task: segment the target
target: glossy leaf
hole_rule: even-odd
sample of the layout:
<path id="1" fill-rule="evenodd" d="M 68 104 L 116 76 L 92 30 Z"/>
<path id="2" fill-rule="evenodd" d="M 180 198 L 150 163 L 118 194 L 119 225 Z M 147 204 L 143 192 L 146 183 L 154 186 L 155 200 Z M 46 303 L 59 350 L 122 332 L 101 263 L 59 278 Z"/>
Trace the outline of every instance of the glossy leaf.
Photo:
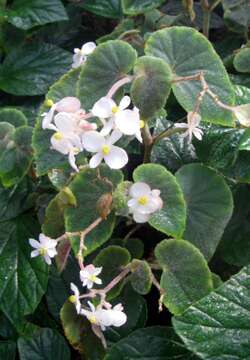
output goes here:
<path id="1" fill-rule="evenodd" d="M 29 338 L 20 337 L 18 340 L 18 348 L 19 352 L 20 360 L 51 360 L 57 358 L 63 360 L 70 360 L 70 351 L 64 339 L 57 331 L 47 328 L 42 328 L 40 332 L 33 337 Z"/>
<path id="2" fill-rule="evenodd" d="M 15 127 L 24 126 L 22 125 L 27 125 L 27 119 L 26 117 L 20 110 L 11 108 L 2 108 L 4 109 L 0 110 L 0 122 L 6 122 L 11 124 Z"/>
<path id="3" fill-rule="evenodd" d="M 131 284 L 134 290 L 140 294 L 144 295 L 148 293 L 151 289 L 152 283 L 152 274 L 151 269 L 147 262 L 143 260 L 140 260 L 134 259 L 131 266 L 132 272 L 132 274 L 130 278 Z"/>
<path id="4" fill-rule="evenodd" d="M 151 117 L 165 105 L 171 89 L 171 81 L 172 73 L 170 68 L 163 60 L 149 56 L 143 56 L 138 59 L 136 63 L 134 68 L 135 78 L 132 84 L 131 91 L 131 95 L 133 103 L 140 111 L 140 115 L 142 119 L 146 119 Z"/>
<path id="5" fill-rule="evenodd" d="M 250 296 L 250 267 L 248 266 L 213 292 L 190 307 L 182 316 L 174 318 L 173 322 L 175 330 L 182 339 L 187 347 L 201 358 L 209 360 L 216 359 L 232 359 L 237 360 L 249 358 L 250 348 L 249 340 L 250 332 L 250 304 L 249 300 Z"/>
<path id="6" fill-rule="evenodd" d="M 165 294 L 163 301 L 164 305 L 175 315 L 183 313 L 189 306 L 209 293 L 213 288 L 212 276 L 205 259 L 198 249 L 187 241 L 170 239 L 171 240 L 164 240 L 157 245 L 155 249 L 155 254 L 157 259 L 163 270 L 160 284 Z"/>
<path id="7" fill-rule="evenodd" d="M 145 50 L 146 54 L 155 56 L 165 60 L 172 69 L 173 74 L 177 77 L 183 77 L 193 75 L 203 71 L 205 79 L 212 90 L 223 102 L 230 104 L 234 104 L 234 94 L 233 89 L 226 71 L 219 57 L 215 52 L 210 43 L 205 37 L 195 30 L 191 28 L 183 27 L 178 26 L 167 29 L 160 30 L 151 35 L 147 41 Z M 193 111 L 199 91 L 201 90 L 201 85 L 199 81 L 182 81 L 173 84 L 172 89 L 178 101 L 186 111 Z M 216 124 L 229 125 L 233 125 L 232 115 L 227 111 L 220 109 L 208 95 L 205 95 L 200 108 L 202 119 Z"/>
<path id="8" fill-rule="evenodd" d="M 109 18 L 121 18 L 122 16 L 121 0 L 85 0 L 79 5 L 82 7 L 86 10 L 91 12 L 97 15 Z"/>
<path id="9" fill-rule="evenodd" d="M 183 239 L 187 240 L 194 244 L 202 253 L 206 259 L 210 259 L 213 255 L 217 247 L 226 226 L 231 217 L 233 209 L 233 203 L 231 191 L 222 177 L 213 170 L 201 164 L 184 165 L 176 174 L 176 178 L 182 188 L 187 206 L 187 219 L 185 231 L 183 235 Z"/>
<path id="10" fill-rule="evenodd" d="M 77 94 L 82 103 L 83 106 L 86 110 L 90 110 L 96 101 L 107 94 L 112 85 L 122 78 L 132 70 L 137 56 L 135 51 L 128 43 L 118 40 L 110 40 L 98 46 L 95 50 L 88 58 L 87 62 L 82 68 L 80 76 L 79 85 Z"/>
<path id="11" fill-rule="evenodd" d="M 74 232 L 84 230 L 101 216 L 97 209 L 97 204 L 101 197 L 106 194 L 110 194 L 117 184 L 122 181 L 122 173 L 118 170 L 111 170 L 106 166 L 101 166 L 98 170 L 94 169 L 84 168 L 80 173 L 75 176 L 74 180 L 70 183 L 69 187 L 76 199 L 77 205 L 75 208 L 67 208 L 65 211 L 65 226 L 67 232 Z M 114 212 L 112 211 L 105 221 L 105 219 L 85 237 L 85 245 L 88 249 L 84 251 L 84 255 L 89 254 L 109 239 L 113 231 L 115 220 Z M 77 254 L 79 246 L 79 237 L 70 238 L 74 250 Z M 83 189 L 88 189 L 88 191 L 83 191 Z"/>
<path id="12" fill-rule="evenodd" d="M 148 11 L 153 9 L 161 5 L 164 1 L 165 0 L 122 0 L 122 2 L 123 10 L 125 14 L 134 16 L 136 15 L 143 14 Z"/>
<path id="13" fill-rule="evenodd" d="M 130 261 L 130 254 L 127 249 L 123 248 L 119 246 L 112 245 L 107 247 L 100 251 L 94 260 L 94 265 L 98 267 L 102 267 L 102 271 L 100 277 L 102 280 L 102 288 L 108 285 L 114 278 L 120 274 L 122 270 Z M 120 282 L 117 286 L 112 289 L 108 294 L 108 299 L 111 299 L 119 295 L 123 285 L 123 282 Z"/>
<path id="14" fill-rule="evenodd" d="M 68 52 L 50 44 L 29 44 L 24 46 L 19 47 L 8 54 L 0 68 L 0 88 L 6 92 L 15 95 L 41 95 L 47 92 L 49 86 L 68 70 L 72 61 L 72 55 Z"/>
<path id="15" fill-rule="evenodd" d="M 7 19 L 9 23 L 20 29 L 27 30 L 35 26 L 38 26 L 53 22 L 59 21 L 68 20 L 67 14 L 61 1 L 59 0 L 14 0 L 10 10 L 7 13 Z"/>
<path id="16" fill-rule="evenodd" d="M 174 176 L 162 166 L 157 164 L 144 164 L 136 168 L 133 174 L 134 182 L 145 182 L 153 189 L 158 189 L 162 192 L 160 195 L 163 201 L 163 206 L 161 210 L 153 214 L 149 221 L 150 225 L 162 232 L 168 235 L 174 236 L 178 238 L 182 236 L 185 226 L 186 208 L 182 192 Z"/>
<path id="17" fill-rule="evenodd" d="M 39 176 L 46 174 L 49 170 L 56 169 L 69 169 L 68 160 L 66 156 L 56 151 L 51 149 L 50 139 L 53 133 L 52 131 L 48 130 L 43 130 L 41 126 L 42 119 L 41 114 L 50 110 L 43 105 L 42 104 L 39 114 L 34 132 L 32 143 L 34 150 L 35 159 L 36 165 L 36 170 Z M 71 70 L 71 71 L 65 75 L 51 87 L 46 97 L 47 99 L 51 99 L 55 103 L 67 96 L 76 96 L 76 84 L 78 80 L 79 74 L 80 69 Z"/>
<path id="18" fill-rule="evenodd" d="M 0 287 L 0 308 L 16 327 L 22 320 L 24 316 L 34 311 L 40 301 L 42 296 L 46 290 L 48 277 L 48 268 L 44 261 L 40 258 L 31 259 L 30 254 L 32 249 L 28 243 L 28 239 L 37 236 L 34 220 L 30 217 L 24 216 L 11 221 L 1 223 L 0 242 L 0 260 L 1 264 Z"/>
<path id="19" fill-rule="evenodd" d="M 174 332 L 172 328 L 159 326 L 150 327 L 136 330 L 127 337 L 123 339 L 113 346 L 105 357 L 105 360 L 130 360 L 139 359 L 156 360 L 160 359 L 165 360 L 173 360 L 177 358 L 180 360 L 190 360 L 195 358 L 187 351 Z"/>
<path id="20" fill-rule="evenodd" d="M 243 48 L 235 55 L 234 60 L 234 66 L 237 71 L 245 73 L 250 73 L 250 64 L 249 66 L 250 60 L 250 48 Z M 250 11 L 250 6 L 249 9 Z"/>

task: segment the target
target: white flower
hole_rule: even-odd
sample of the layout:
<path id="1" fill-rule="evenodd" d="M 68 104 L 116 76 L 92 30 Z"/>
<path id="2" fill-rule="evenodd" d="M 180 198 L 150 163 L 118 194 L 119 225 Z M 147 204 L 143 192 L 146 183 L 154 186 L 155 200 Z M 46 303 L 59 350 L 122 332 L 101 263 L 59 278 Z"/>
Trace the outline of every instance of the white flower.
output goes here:
<path id="1" fill-rule="evenodd" d="M 127 204 L 129 208 L 129 212 L 133 214 L 134 221 L 138 223 L 142 223 L 147 222 L 153 213 L 161 209 L 163 205 L 162 199 L 160 197 L 160 190 L 153 190 L 145 183 L 141 182 L 137 182 L 130 187 L 129 192 L 130 199 Z"/>
<path id="2" fill-rule="evenodd" d="M 78 67 L 86 61 L 88 55 L 92 53 L 95 49 L 96 48 L 96 44 L 93 42 L 87 42 L 80 48 L 82 49 L 76 48 L 74 50 L 73 61 L 72 68 L 76 68 Z"/>
<path id="3" fill-rule="evenodd" d="M 139 112 L 139 109 L 135 107 L 133 110 L 127 109 L 130 104 L 131 100 L 129 96 L 124 96 L 121 100 L 118 107 L 115 101 L 108 97 L 103 97 L 95 103 L 92 110 L 92 114 L 102 119 L 109 119 L 104 126 L 101 132 L 102 135 L 106 136 L 112 129 L 116 128 L 120 130 L 123 134 L 128 135 L 135 135 L 140 142 L 142 142 L 141 132 L 140 130 L 141 124 Z"/>
<path id="4" fill-rule="evenodd" d="M 250 125 L 250 104 L 243 104 L 245 105 L 241 105 L 233 107 L 233 112 L 235 116 L 242 126 L 249 127 Z"/>
<path id="5" fill-rule="evenodd" d="M 202 140 L 203 132 L 198 126 L 199 126 L 201 120 L 201 116 L 197 113 L 191 112 L 189 112 L 187 116 L 187 123 L 179 123 L 175 124 L 175 127 L 183 128 L 187 128 L 187 131 L 182 135 L 184 136 L 188 136 L 190 143 L 192 140 L 192 136 L 194 135 L 198 140 Z"/>
<path id="6" fill-rule="evenodd" d="M 87 317 L 87 318 L 91 323 L 92 324 L 100 326 L 103 331 L 105 331 L 106 327 L 111 326 L 119 327 L 125 324 L 127 320 L 127 315 L 123 312 L 123 308 L 121 304 L 116 305 L 113 309 L 108 309 L 108 310 L 101 308 L 95 308 L 93 304 L 91 302 L 87 302 L 90 308 L 90 310 L 83 309 L 81 310 L 81 314 Z"/>
<path id="7" fill-rule="evenodd" d="M 98 284 L 98 285 L 102 284 L 102 280 L 96 276 L 101 273 L 102 269 L 102 267 L 95 267 L 95 266 L 91 264 L 84 267 L 84 269 L 80 271 L 80 280 L 82 281 L 82 285 L 85 286 L 87 286 L 88 290 L 92 288 L 94 284 Z"/>
<path id="8" fill-rule="evenodd" d="M 70 285 L 71 289 L 74 294 L 69 297 L 69 301 L 74 304 L 76 308 L 77 314 L 79 314 L 81 309 L 81 305 L 80 298 L 79 299 L 80 294 L 78 289 L 76 285 L 72 283 Z"/>
<path id="9" fill-rule="evenodd" d="M 47 264 L 50 265 L 51 263 L 51 258 L 58 254 L 57 253 L 56 247 L 57 245 L 57 241 L 48 237 L 43 234 L 40 234 L 39 237 L 39 241 L 38 241 L 34 239 L 29 239 L 29 244 L 36 249 L 31 252 L 31 256 L 32 258 L 40 255 L 43 256 Z"/>
<path id="10" fill-rule="evenodd" d="M 59 112 L 55 117 L 55 121 L 54 130 L 56 131 L 51 138 L 51 144 L 53 149 L 65 155 L 68 155 L 68 159 L 70 164 L 74 170 L 78 171 L 75 161 L 75 155 L 82 151 L 83 149 L 81 141 L 79 134 L 82 130 L 79 127 L 77 121 L 71 114 L 63 112 Z"/>
<path id="11" fill-rule="evenodd" d="M 75 97 L 66 97 L 57 102 L 58 103 L 53 103 L 53 101 L 49 99 L 45 101 L 45 104 L 51 109 L 47 112 L 42 114 L 43 118 L 42 123 L 42 128 L 45 129 L 50 129 L 54 130 L 55 128 L 53 124 L 52 123 L 55 113 L 56 112 L 61 112 L 74 113 L 81 110 L 81 104 L 79 100 Z"/>
<path id="12" fill-rule="evenodd" d="M 112 145 L 120 139 L 122 135 L 120 131 L 114 130 L 110 136 L 106 137 L 102 136 L 101 134 L 96 131 L 89 131 L 83 134 L 82 141 L 83 141 L 83 145 L 86 150 L 90 152 L 96 153 L 90 160 L 89 164 L 90 168 L 95 168 L 101 163 L 104 158 L 105 163 L 112 169 L 119 169 L 125 166 L 128 161 L 128 157 L 126 151 L 119 147 Z"/>

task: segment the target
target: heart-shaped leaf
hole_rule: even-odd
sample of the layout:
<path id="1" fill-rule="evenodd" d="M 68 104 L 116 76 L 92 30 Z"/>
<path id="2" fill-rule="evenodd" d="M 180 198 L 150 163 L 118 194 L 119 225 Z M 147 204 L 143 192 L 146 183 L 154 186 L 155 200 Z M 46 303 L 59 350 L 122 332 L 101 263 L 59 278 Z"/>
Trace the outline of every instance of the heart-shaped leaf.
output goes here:
<path id="1" fill-rule="evenodd" d="M 237 71 L 245 73 L 250 73 L 250 48 L 243 48 L 235 55 L 234 60 L 234 66 Z"/>
<path id="2" fill-rule="evenodd" d="M 213 255 L 222 236 L 224 230 L 231 217 L 233 209 L 233 201 L 231 192 L 224 179 L 213 170 L 201 164 L 191 164 L 183 166 L 176 174 L 176 177 L 184 194 L 185 199 L 187 206 L 187 215 L 186 228 L 182 238 L 188 240 L 196 246 L 202 252 L 206 259 L 210 259 Z"/>

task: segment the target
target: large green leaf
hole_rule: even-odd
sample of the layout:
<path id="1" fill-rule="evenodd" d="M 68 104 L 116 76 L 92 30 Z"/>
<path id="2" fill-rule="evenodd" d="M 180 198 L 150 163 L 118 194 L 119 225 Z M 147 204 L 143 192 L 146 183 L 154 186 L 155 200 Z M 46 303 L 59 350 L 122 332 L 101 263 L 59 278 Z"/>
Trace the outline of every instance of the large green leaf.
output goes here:
<path id="1" fill-rule="evenodd" d="M 18 340 L 18 348 L 19 352 L 20 360 L 52 360 L 56 359 L 65 360 L 70 360 L 70 351 L 65 340 L 57 331 L 47 328 L 42 328 L 40 332 L 33 337 L 29 338 L 21 337 Z"/>
<path id="2" fill-rule="evenodd" d="M 170 66 L 174 76 L 179 77 L 194 75 L 202 71 L 207 82 L 213 92 L 225 103 L 230 104 L 234 104 L 234 94 L 233 89 L 226 71 L 221 60 L 212 47 L 211 43 L 201 34 L 197 31 L 191 28 L 183 27 L 172 27 L 172 28 L 160 30 L 151 35 L 147 42 L 145 51 L 147 55 L 153 55 L 161 58 L 167 62 Z M 187 81 L 174 84 L 172 89 L 179 103 L 183 106 L 186 111 L 191 111 L 194 109 L 198 94 L 201 89 L 201 85 L 200 81 Z M 218 124 L 229 125 L 233 124 L 232 116 L 230 112 L 220 109 L 208 95 L 205 95 L 200 109 L 203 120 Z"/>
<path id="3" fill-rule="evenodd" d="M 89 11 L 97 15 L 110 18 L 121 18 L 122 16 L 121 0 L 84 0 L 83 2 L 79 4 L 80 6 Z"/>
<path id="4" fill-rule="evenodd" d="M 39 258 L 31 259 L 30 254 L 32 249 L 27 241 L 31 237 L 37 236 L 36 225 L 33 218 L 27 216 L 23 216 L 14 220 L 1 223 L 0 240 L 0 261 L 1 265 L 0 282 L 0 308 L 16 327 L 22 320 L 24 316 L 34 311 L 40 301 L 42 296 L 46 290 L 48 277 L 48 267 L 43 260 Z"/>
<path id="5" fill-rule="evenodd" d="M 16 127 L 27 125 L 27 119 L 23 112 L 17 109 L 11 108 L 3 108 L 0 112 L 0 122 L 6 122 L 11 124 Z"/>
<path id="6" fill-rule="evenodd" d="M 0 155 L 0 177 L 2 182 L 5 187 L 9 187 L 19 183 L 29 170 L 32 162 L 32 155 L 31 140 L 33 128 L 28 126 L 19 126 L 13 135 L 13 145 L 9 148 L 7 147 Z"/>
<path id="7" fill-rule="evenodd" d="M 7 360 L 15 360 L 16 358 L 16 346 L 15 342 L 9 341 L 0 341 L 0 358 Z"/>
<path id="8" fill-rule="evenodd" d="M 35 26 L 43 25 L 49 23 L 59 21 L 68 20 L 67 14 L 61 1 L 59 0 L 14 0 L 11 9 L 7 13 L 7 21 L 16 27 L 21 28 L 19 29 L 27 30 Z"/>
<path id="9" fill-rule="evenodd" d="M 169 240 L 164 240 L 157 245 L 155 249 L 155 254 L 157 259 L 163 270 L 163 273 L 161 279 L 161 287 L 165 294 L 163 300 L 164 304 L 173 314 L 177 315 L 182 313 L 193 303 L 208 294 L 213 288 L 212 276 L 205 259 L 198 249 L 187 241 L 171 239 Z"/>
<path id="10" fill-rule="evenodd" d="M 128 43 L 118 40 L 110 40 L 98 46 L 95 50 L 89 57 L 81 72 L 78 90 L 78 96 L 81 101 L 84 108 L 88 110 L 92 107 L 97 100 L 106 95 L 112 85 L 127 74 L 133 67 L 136 60 L 136 52 Z"/>
<path id="11" fill-rule="evenodd" d="M 152 360 L 172 360 L 176 359 L 183 360 L 189 360 L 194 359 L 193 355 L 187 351 L 174 332 L 170 327 L 155 326 L 136 330 L 127 337 L 123 339 L 113 346 L 105 357 L 105 360 L 131 360 L 138 359 L 145 360 L 143 359 Z"/>
<path id="12" fill-rule="evenodd" d="M 98 207 L 98 202 L 104 194 L 110 194 L 113 190 L 122 180 L 122 173 L 119 171 L 110 170 L 107 166 L 101 166 L 98 170 L 94 169 L 90 169 L 87 167 L 75 176 L 74 180 L 70 183 L 69 187 L 76 198 L 76 202 L 77 204 L 75 208 L 67 208 L 65 211 L 65 223 L 66 231 L 71 232 L 82 231 L 100 217 L 97 207 Z M 85 245 L 88 249 L 84 251 L 84 255 L 89 254 L 109 239 L 113 230 L 115 222 L 115 216 L 113 210 L 109 216 L 105 219 L 85 237 Z M 78 252 L 79 244 L 79 237 L 72 237 L 71 242 L 76 253 Z M 87 191 L 83 191 L 83 189 L 87 189 Z"/>
<path id="13" fill-rule="evenodd" d="M 165 106 L 168 97 L 171 89 L 171 81 L 172 73 L 170 67 L 162 60 L 154 57 L 148 56 L 143 56 L 138 59 L 136 63 L 134 68 L 135 78 L 132 84 L 131 90 L 131 94 L 132 100 L 135 106 L 139 108 L 142 119 L 146 119 L 151 117 L 158 111 Z"/>
<path id="14" fill-rule="evenodd" d="M 39 114 L 33 136 L 32 145 L 34 149 L 34 152 L 36 164 L 36 169 L 39 176 L 46 174 L 49 170 L 54 169 L 69 168 L 67 157 L 56 151 L 51 149 L 50 139 L 53 133 L 49 130 L 44 130 L 41 125 L 42 121 L 41 114 L 49 110 L 49 109 L 42 105 Z M 76 96 L 76 84 L 78 80 L 79 74 L 80 69 L 74 69 L 65 75 L 57 82 L 51 87 L 46 97 L 46 98 L 56 102 L 67 96 Z"/>
<path id="15" fill-rule="evenodd" d="M 250 267 L 248 266 L 213 292 L 190 307 L 182 316 L 174 318 L 173 322 L 176 332 L 182 339 L 187 347 L 203 359 L 212 360 L 222 359 L 235 360 L 249 359 L 250 353 L 250 344 L 249 340 L 250 336 Z"/>
<path id="16" fill-rule="evenodd" d="M 143 164 L 136 168 L 133 174 L 134 182 L 145 182 L 153 189 L 159 189 L 161 192 L 161 197 L 163 201 L 163 206 L 161 210 L 156 212 L 149 220 L 150 225 L 166 234 L 179 238 L 182 236 L 185 226 L 186 208 L 182 192 L 174 176 L 162 166 L 157 164 Z"/>
<path id="17" fill-rule="evenodd" d="M 232 194 L 224 179 L 213 170 L 201 164 L 184 165 L 176 174 L 176 177 L 183 191 L 187 206 L 187 215 L 186 228 L 182 238 L 188 240 L 201 250 L 206 259 L 210 259 L 213 255 L 216 249 L 225 228 L 232 215 L 233 205 Z"/>
<path id="18" fill-rule="evenodd" d="M 134 15 L 143 14 L 148 11 L 153 9 L 161 5 L 164 1 L 165 0 L 122 0 L 122 5 L 124 13 L 128 15 Z"/>
<path id="19" fill-rule="evenodd" d="M 49 86 L 68 70 L 72 61 L 72 55 L 68 52 L 50 44 L 44 44 L 28 44 L 24 46 L 21 46 L 9 53 L 6 57 L 0 69 L 0 88 L 6 92 L 15 95 L 42 95 L 48 90 Z"/>

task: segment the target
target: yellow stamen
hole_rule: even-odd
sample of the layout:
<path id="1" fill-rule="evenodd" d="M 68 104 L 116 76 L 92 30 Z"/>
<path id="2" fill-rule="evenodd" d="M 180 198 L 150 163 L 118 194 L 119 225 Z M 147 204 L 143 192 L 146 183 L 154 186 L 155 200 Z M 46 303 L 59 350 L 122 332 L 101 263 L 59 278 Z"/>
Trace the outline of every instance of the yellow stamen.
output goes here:
<path id="1" fill-rule="evenodd" d="M 45 248 L 40 248 L 39 251 L 39 253 L 41 256 L 45 256 L 47 252 L 47 249 Z"/>
<path id="2" fill-rule="evenodd" d="M 90 281 L 95 282 L 97 278 L 95 275 L 90 275 L 89 278 Z"/>
<path id="3" fill-rule="evenodd" d="M 46 99 L 44 103 L 45 106 L 50 108 L 50 106 L 51 108 L 54 104 L 53 100 L 49 99 Z"/>
<path id="4" fill-rule="evenodd" d="M 110 152 L 110 147 L 107 145 L 103 145 L 102 147 L 102 151 L 104 155 L 108 155 Z"/>
<path id="5" fill-rule="evenodd" d="M 119 111 L 119 107 L 117 106 L 113 106 L 112 109 L 111 109 L 113 114 L 117 113 Z"/>
<path id="6" fill-rule="evenodd" d="M 73 151 L 76 156 L 80 151 L 80 149 L 78 148 L 74 148 Z"/>
<path id="7" fill-rule="evenodd" d="M 76 296 L 75 295 L 71 295 L 69 298 L 69 301 L 74 304 L 75 303 L 77 302 Z"/>
<path id="8" fill-rule="evenodd" d="M 140 127 L 141 129 L 144 128 L 145 124 L 144 120 L 140 120 Z"/>
<path id="9" fill-rule="evenodd" d="M 148 197 L 146 196 L 142 196 L 138 198 L 138 203 L 141 205 L 146 205 L 148 202 Z"/>
<path id="10" fill-rule="evenodd" d="M 92 316 L 89 316 L 88 320 L 93 324 L 97 324 L 97 320 L 95 316 L 94 315 L 90 315 Z"/>
<path id="11" fill-rule="evenodd" d="M 59 132 L 56 132 L 53 136 L 54 139 L 57 140 L 62 140 L 63 139 L 63 135 Z"/>

